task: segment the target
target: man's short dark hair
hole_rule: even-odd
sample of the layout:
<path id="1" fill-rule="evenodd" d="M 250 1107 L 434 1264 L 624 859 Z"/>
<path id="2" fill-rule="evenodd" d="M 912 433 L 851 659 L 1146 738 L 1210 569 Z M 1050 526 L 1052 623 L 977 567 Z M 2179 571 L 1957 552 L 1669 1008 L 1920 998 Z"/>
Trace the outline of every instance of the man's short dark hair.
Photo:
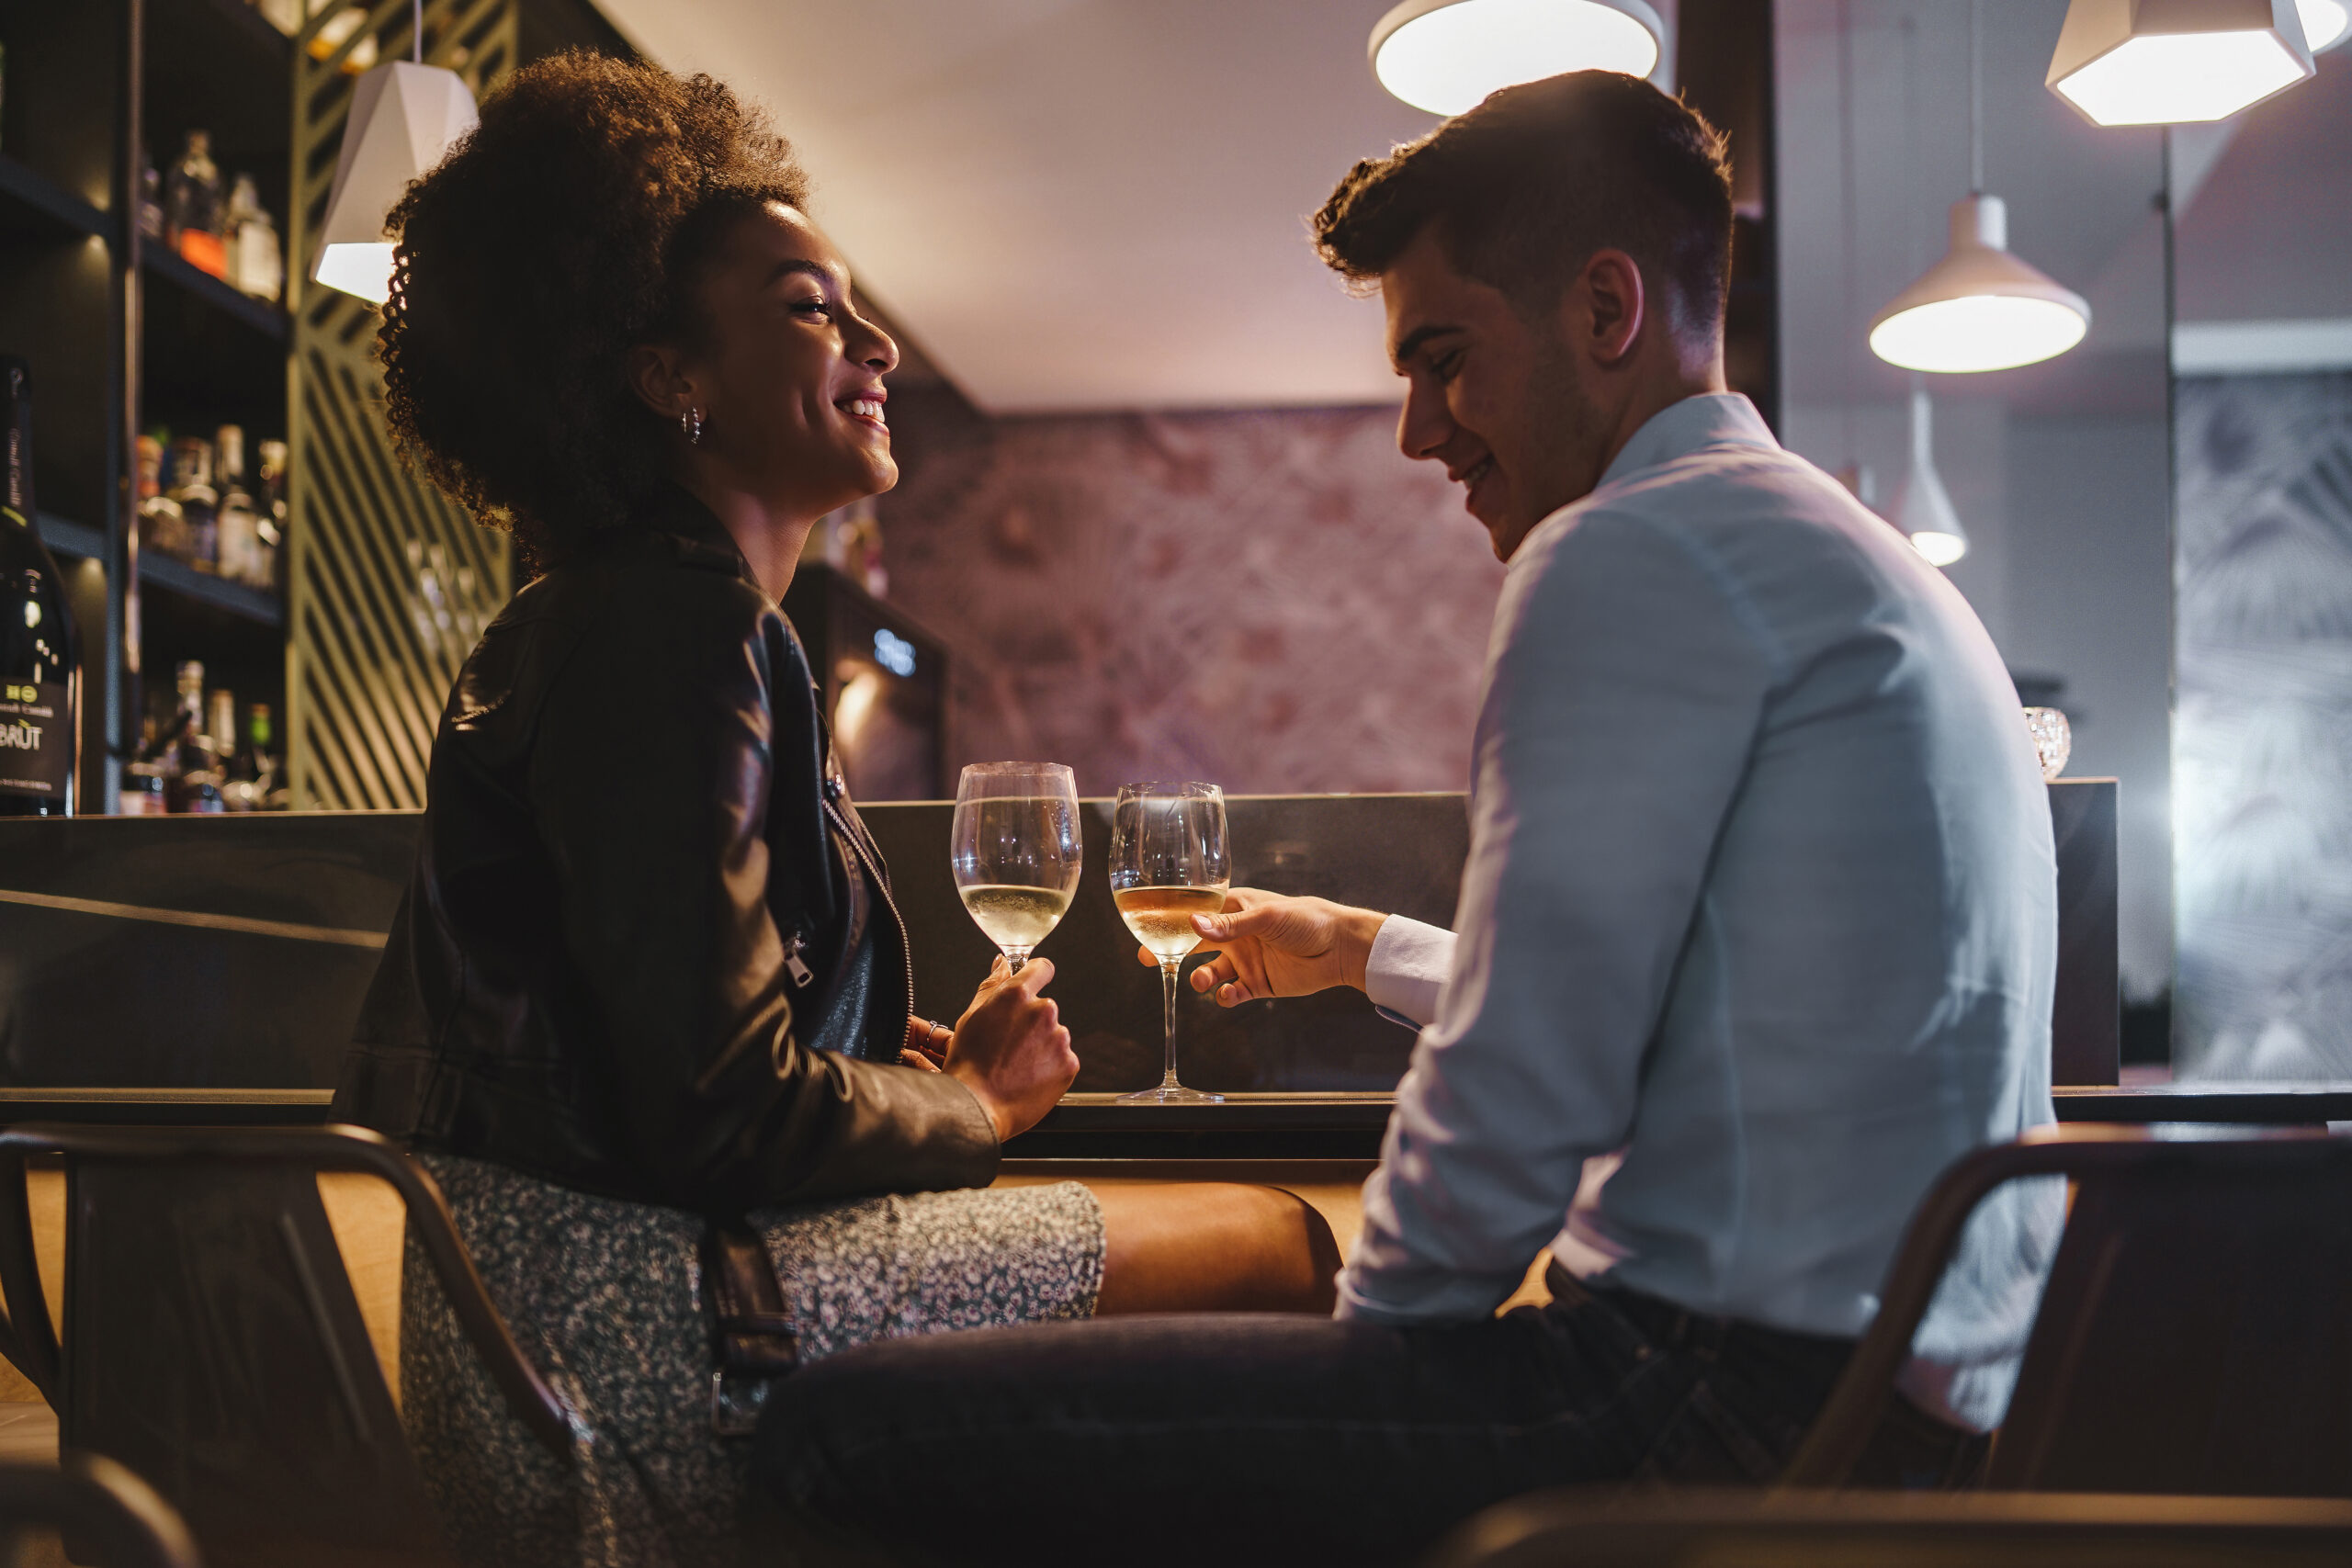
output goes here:
<path id="1" fill-rule="evenodd" d="M 1431 229 L 1457 270 L 1502 290 L 1521 305 L 1549 306 L 1595 251 L 1620 248 L 1635 259 L 1650 289 L 1664 294 L 1677 333 L 1720 332 L 1727 284 L 1733 213 L 1729 164 L 1724 137 L 1690 107 L 1640 79 L 1616 73 L 1586 70 L 1502 89 L 1416 141 L 1355 164 L 1311 221 L 1316 246 L 1327 264 L 1354 283 L 1376 278 L 1426 230 Z"/>

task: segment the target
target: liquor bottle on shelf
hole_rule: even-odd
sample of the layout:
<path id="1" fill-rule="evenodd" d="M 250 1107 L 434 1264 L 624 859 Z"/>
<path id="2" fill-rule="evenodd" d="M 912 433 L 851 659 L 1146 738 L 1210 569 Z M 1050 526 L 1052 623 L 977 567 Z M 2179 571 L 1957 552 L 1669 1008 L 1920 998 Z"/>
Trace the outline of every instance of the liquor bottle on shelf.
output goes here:
<path id="1" fill-rule="evenodd" d="M 204 665 L 198 660 L 182 660 L 175 671 L 177 702 L 171 726 L 164 742 L 161 763 L 168 808 L 175 813 L 218 814 L 227 808 L 220 789 L 219 753 L 206 728 L 204 706 Z"/>
<path id="2" fill-rule="evenodd" d="M 142 719 L 140 743 L 120 771 L 117 813 L 126 816 L 161 816 L 168 810 L 161 757 L 160 725 L 152 712 Z"/>
<path id="3" fill-rule="evenodd" d="M 279 298 L 285 273 L 278 236 L 269 213 L 262 207 L 253 177 L 248 173 L 236 175 L 229 198 L 223 231 L 227 280 L 245 295 L 275 304 Z"/>
<path id="4" fill-rule="evenodd" d="M 215 446 L 219 499 L 216 506 L 217 570 L 224 579 L 256 586 L 260 548 L 259 518 L 254 501 L 244 487 L 244 443 L 243 428 L 230 423 L 218 428 Z"/>
<path id="5" fill-rule="evenodd" d="M 75 809 L 79 699 L 77 649 L 62 580 L 38 531 L 32 477 L 30 373 L 24 360 L 0 356 L 0 815 L 62 816 Z"/>
<path id="6" fill-rule="evenodd" d="M 165 186 L 165 215 L 168 242 L 184 260 L 216 277 L 224 277 L 227 271 L 225 248 L 221 237 L 222 196 L 219 171 L 210 155 L 209 132 L 199 130 L 188 130 L 181 155 L 174 166 Z"/>
<path id="7" fill-rule="evenodd" d="M 215 686 L 207 694 L 208 720 L 205 732 L 216 758 L 216 764 L 225 778 L 230 770 L 237 742 L 236 705 L 233 693 L 227 688 Z"/>
<path id="8" fill-rule="evenodd" d="M 167 220 L 164 199 L 162 176 L 152 157 L 142 152 L 140 193 L 137 212 L 139 229 L 144 237 L 167 243 Z"/>
<path id="9" fill-rule="evenodd" d="M 186 532 L 186 548 L 180 558 L 204 571 L 216 571 L 218 563 L 217 491 L 212 488 L 212 446 L 199 437 L 184 437 L 173 443 L 173 487 L 168 493 L 180 509 Z"/>
<path id="10" fill-rule="evenodd" d="M 279 785 L 277 760 L 272 750 L 274 738 L 270 706 L 256 702 L 248 708 L 246 735 L 224 767 L 226 780 L 221 787 L 231 811 L 283 809 L 285 795 Z"/>
<path id="11" fill-rule="evenodd" d="M 282 592 L 280 574 L 288 516 L 286 481 L 288 449 L 286 442 L 266 440 L 258 444 L 259 514 L 256 526 L 259 536 L 255 585 L 273 592 Z"/>
<path id="12" fill-rule="evenodd" d="M 138 539 L 141 550 L 186 559 L 191 548 L 186 519 L 178 502 L 163 489 L 164 437 L 157 433 L 140 435 L 135 442 L 138 493 Z"/>
<path id="13" fill-rule="evenodd" d="M 275 748 L 273 715 L 269 705 L 255 703 L 248 711 L 247 753 L 252 762 L 258 809 L 285 810 L 290 806 L 282 757 Z"/>

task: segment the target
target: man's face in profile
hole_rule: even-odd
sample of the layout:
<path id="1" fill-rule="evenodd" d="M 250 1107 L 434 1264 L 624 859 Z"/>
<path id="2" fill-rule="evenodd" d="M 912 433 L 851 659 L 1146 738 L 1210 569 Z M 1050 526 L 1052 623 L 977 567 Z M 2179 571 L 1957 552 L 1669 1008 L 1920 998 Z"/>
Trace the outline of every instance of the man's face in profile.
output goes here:
<path id="1" fill-rule="evenodd" d="M 1589 491 L 1597 476 L 1602 417 L 1577 379 L 1579 365 L 1566 343 L 1565 298 L 1549 308 L 1532 307 L 1458 271 L 1433 232 L 1425 230 L 1380 276 L 1389 355 L 1408 388 L 1397 437 L 1407 457 L 1442 462 L 1450 479 L 1465 486 L 1465 508 L 1487 529 L 1497 558 L 1508 560 L 1538 522 Z"/>

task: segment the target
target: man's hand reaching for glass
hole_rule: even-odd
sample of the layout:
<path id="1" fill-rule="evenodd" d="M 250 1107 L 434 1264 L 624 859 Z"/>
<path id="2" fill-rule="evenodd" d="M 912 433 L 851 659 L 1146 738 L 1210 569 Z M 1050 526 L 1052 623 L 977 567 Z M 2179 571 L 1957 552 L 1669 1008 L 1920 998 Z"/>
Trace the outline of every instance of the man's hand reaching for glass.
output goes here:
<path id="1" fill-rule="evenodd" d="M 1193 918 L 1204 949 L 1216 951 L 1215 958 L 1193 971 L 1189 981 L 1196 993 L 1214 993 L 1220 1006 L 1230 1008 L 1248 1001 L 1302 996 L 1342 985 L 1363 988 L 1366 962 L 1385 915 L 1311 897 L 1283 897 L 1243 886 L 1228 890 L 1221 914 Z M 1145 949 L 1137 952 L 1148 967 L 1159 962 Z"/>

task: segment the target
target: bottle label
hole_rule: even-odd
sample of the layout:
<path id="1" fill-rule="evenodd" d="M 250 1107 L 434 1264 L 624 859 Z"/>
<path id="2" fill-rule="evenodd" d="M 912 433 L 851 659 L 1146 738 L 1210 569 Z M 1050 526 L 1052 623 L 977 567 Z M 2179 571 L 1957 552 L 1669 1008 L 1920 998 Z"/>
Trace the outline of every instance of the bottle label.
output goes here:
<path id="1" fill-rule="evenodd" d="M 66 796 L 74 750 L 70 726 L 69 691 L 66 685 L 0 680 L 0 793 L 62 800 Z"/>

